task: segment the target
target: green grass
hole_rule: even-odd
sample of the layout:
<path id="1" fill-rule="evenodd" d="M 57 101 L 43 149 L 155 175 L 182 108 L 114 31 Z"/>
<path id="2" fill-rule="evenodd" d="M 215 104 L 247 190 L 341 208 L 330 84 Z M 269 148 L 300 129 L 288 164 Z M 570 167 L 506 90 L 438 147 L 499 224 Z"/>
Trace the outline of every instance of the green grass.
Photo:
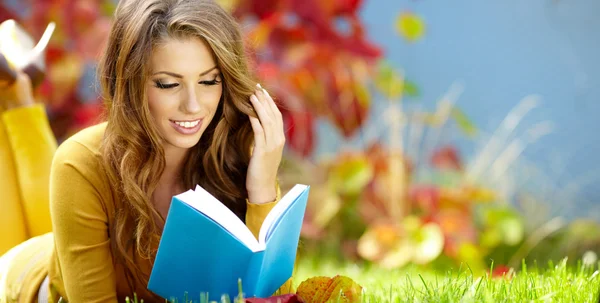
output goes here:
<path id="1" fill-rule="evenodd" d="M 321 275 L 325 276 L 346 275 L 364 287 L 363 302 L 598 302 L 598 291 L 600 287 L 600 275 L 598 271 L 598 266 L 584 266 L 580 264 L 574 267 L 569 267 L 565 260 L 556 264 L 549 264 L 544 267 L 527 267 L 524 263 L 522 270 L 518 271 L 511 279 L 500 277 L 495 279 L 487 275 L 477 277 L 466 267 L 442 273 L 415 267 L 401 270 L 386 270 L 372 266 L 359 266 L 351 264 L 339 264 L 329 261 L 321 261 L 314 259 L 306 259 L 300 261 L 295 279 L 295 285 L 310 277 Z"/>
<path id="2" fill-rule="evenodd" d="M 299 261 L 298 268 L 294 278 L 294 286 L 311 277 L 343 275 L 348 276 L 363 287 L 362 303 L 381 302 L 534 302 L 598 302 L 598 292 L 600 288 L 600 274 L 598 264 L 594 266 L 583 266 L 580 262 L 575 266 L 568 266 L 566 259 L 556 264 L 550 263 L 543 267 L 521 265 L 522 269 L 512 275 L 512 278 L 483 276 L 474 275 L 467 266 L 443 273 L 428 269 L 414 267 L 398 270 L 387 270 L 369 265 L 360 266 L 349 263 L 340 264 L 329 260 L 322 260 L 315 258 L 304 258 Z M 234 300 L 226 299 L 219 303 L 229 303 Z M 200 303 L 209 303 L 206 298 Z M 137 299 L 126 302 L 137 302 Z"/>

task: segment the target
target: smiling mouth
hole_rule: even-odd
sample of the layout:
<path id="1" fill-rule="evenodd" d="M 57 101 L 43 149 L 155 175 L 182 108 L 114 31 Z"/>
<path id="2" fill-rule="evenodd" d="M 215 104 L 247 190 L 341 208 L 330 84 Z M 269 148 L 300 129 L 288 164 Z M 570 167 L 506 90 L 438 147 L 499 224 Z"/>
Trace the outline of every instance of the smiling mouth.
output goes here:
<path id="1" fill-rule="evenodd" d="M 202 120 L 203 119 L 196 119 L 198 120 L 186 121 L 181 121 L 169 120 L 172 122 L 176 124 L 181 127 L 188 128 L 193 128 L 199 124 Z"/>

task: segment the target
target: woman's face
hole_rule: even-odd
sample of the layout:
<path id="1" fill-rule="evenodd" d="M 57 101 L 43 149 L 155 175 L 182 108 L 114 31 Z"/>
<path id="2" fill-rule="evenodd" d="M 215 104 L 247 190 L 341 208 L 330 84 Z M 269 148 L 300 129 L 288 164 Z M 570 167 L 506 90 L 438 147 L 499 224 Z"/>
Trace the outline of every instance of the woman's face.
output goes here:
<path id="1" fill-rule="evenodd" d="M 172 147 L 184 149 L 189 149 L 198 143 L 203 133 L 213 118 L 222 94 L 222 79 L 218 70 L 210 48 L 203 40 L 196 38 L 190 38 L 185 40 L 171 39 L 154 49 L 151 59 L 151 75 L 146 87 L 150 112 L 160 133 L 165 140 L 163 143 L 165 148 Z"/>

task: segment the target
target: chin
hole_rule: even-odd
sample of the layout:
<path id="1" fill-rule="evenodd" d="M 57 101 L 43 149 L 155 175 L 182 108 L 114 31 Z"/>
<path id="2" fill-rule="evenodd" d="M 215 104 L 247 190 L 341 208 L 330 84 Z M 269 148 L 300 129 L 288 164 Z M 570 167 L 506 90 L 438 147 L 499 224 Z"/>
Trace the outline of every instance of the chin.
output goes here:
<path id="1" fill-rule="evenodd" d="M 190 136 L 186 138 L 185 136 L 181 135 L 174 135 L 176 136 L 171 136 L 167 141 L 172 145 L 178 148 L 187 149 L 189 149 L 193 147 L 198 144 L 199 141 L 201 136 Z"/>

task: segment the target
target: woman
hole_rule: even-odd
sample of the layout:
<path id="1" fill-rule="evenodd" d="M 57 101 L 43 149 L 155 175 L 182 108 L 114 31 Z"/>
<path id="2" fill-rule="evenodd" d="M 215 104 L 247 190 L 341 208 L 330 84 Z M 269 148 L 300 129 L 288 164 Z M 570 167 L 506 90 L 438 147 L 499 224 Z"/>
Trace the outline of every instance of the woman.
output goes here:
<path id="1" fill-rule="evenodd" d="M 162 301 L 146 288 L 153 260 L 172 196 L 200 184 L 239 216 L 256 236 L 265 217 L 280 198 L 276 177 L 284 145 L 283 123 L 280 112 L 267 92 L 255 84 L 249 74 L 240 31 L 232 17 L 211 0 L 129 0 L 119 2 L 105 52 L 99 63 L 98 73 L 107 109 L 107 122 L 83 130 L 60 145 L 53 160 L 50 179 L 50 205 L 53 233 L 31 240 L 8 253 L 9 274 L 5 276 L 6 300 L 15 299 L 20 302 L 47 301 L 55 302 L 61 297 L 70 302 L 121 302 L 134 293 L 148 301 Z M 285 293 L 292 292 L 289 281 L 280 290 Z"/>

